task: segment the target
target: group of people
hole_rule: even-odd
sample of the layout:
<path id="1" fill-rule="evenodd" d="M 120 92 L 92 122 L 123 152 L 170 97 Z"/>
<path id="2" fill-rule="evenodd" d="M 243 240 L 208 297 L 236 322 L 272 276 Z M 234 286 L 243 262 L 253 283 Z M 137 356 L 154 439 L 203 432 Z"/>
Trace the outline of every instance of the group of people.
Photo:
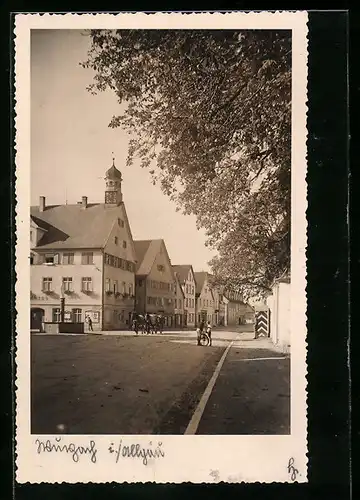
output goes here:
<path id="1" fill-rule="evenodd" d="M 147 313 L 145 314 L 140 314 L 134 313 L 132 316 L 131 329 L 138 335 L 139 331 L 144 334 L 153 334 L 158 333 L 162 334 L 165 322 L 165 318 L 161 315 L 156 315 Z M 205 322 L 204 318 L 202 319 L 197 329 L 197 344 L 201 346 L 200 342 L 201 336 L 205 332 L 209 339 L 209 345 L 212 345 L 212 327 L 210 321 Z"/>
<path id="2" fill-rule="evenodd" d="M 132 329 L 137 335 L 140 331 L 143 333 L 150 334 L 154 334 L 159 332 L 161 334 L 163 331 L 165 320 L 163 316 L 159 315 L 151 315 L 148 313 L 144 314 L 146 315 L 134 314 L 132 320 Z"/>

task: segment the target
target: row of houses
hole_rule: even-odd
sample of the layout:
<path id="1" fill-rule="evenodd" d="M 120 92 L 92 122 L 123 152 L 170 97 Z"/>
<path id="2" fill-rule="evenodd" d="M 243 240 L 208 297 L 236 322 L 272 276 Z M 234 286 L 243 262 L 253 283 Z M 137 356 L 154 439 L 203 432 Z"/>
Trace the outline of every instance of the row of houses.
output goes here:
<path id="1" fill-rule="evenodd" d="M 43 323 L 58 323 L 63 322 L 80 323 L 91 317 L 93 330 L 112 330 L 129 328 L 133 312 L 163 314 L 167 327 L 194 327 L 202 320 L 209 321 L 214 325 L 230 325 L 253 320 L 253 309 L 243 302 L 241 295 L 212 286 L 210 273 L 204 272 L 195 272 L 191 264 L 172 264 L 164 240 L 134 240 L 123 200 L 122 189 L 122 174 L 113 164 L 105 176 L 105 203 L 89 203 L 85 195 L 78 204 L 47 205 L 45 197 L 40 197 L 38 206 L 30 207 L 30 276 L 31 328 L 37 331 Z"/>

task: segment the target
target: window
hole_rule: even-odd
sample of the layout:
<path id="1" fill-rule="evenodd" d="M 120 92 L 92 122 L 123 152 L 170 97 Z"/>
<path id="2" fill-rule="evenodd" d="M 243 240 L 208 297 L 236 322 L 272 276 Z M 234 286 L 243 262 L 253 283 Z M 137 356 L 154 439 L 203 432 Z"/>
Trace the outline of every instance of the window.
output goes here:
<path id="1" fill-rule="evenodd" d="M 62 281 L 63 285 L 64 292 L 71 292 L 72 290 L 72 277 L 63 277 Z"/>
<path id="2" fill-rule="evenodd" d="M 33 265 L 34 263 L 34 255 L 32 254 L 30 254 L 30 265 Z"/>
<path id="3" fill-rule="evenodd" d="M 62 263 L 64 265 L 69 265 L 74 264 L 74 253 L 65 253 L 63 254 Z"/>
<path id="4" fill-rule="evenodd" d="M 132 296 L 133 294 L 133 286 L 131 283 L 129 286 L 129 295 Z"/>
<path id="5" fill-rule="evenodd" d="M 58 254 L 45 254 L 45 263 L 52 264 L 58 263 Z"/>
<path id="6" fill-rule="evenodd" d="M 122 293 L 125 294 L 126 294 L 126 283 L 124 282 L 122 282 Z"/>
<path id="7" fill-rule="evenodd" d="M 57 307 L 52 310 L 52 317 L 53 323 L 60 323 L 61 319 L 61 313 L 59 308 Z"/>
<path id="8" fill-rule="evenodd" d="M 88 265 L 93 264 L 93 252 L 83 252 L 82 254 L 82 258 L 81 263 L 84 265 Z"/>
<path id="9" fill-rule="evenodd" d="M 30 242 L 33 242 L 33 232 L 34 231 L 30 230 Z"/>
<path id="10" fill-rule="evenodd" d="M 114 294 L 117 293 L 118 293 L 118 281 L 116 280 L 114 280 L 113 286 Z"/>
<path id="11" fill-rule="evenodd" d="M 117 221 L 118 221 L 118 225 L 121 227 L 124 227 L 124 221 L 120 218 L 118 218 Z"/>
<path id="12" fill-rule="evenodd" d="M 51 292 L 52 290 L 52 278 L 50 277 L 44 277 L 42 281 L 42 290 L 45 292 Z"/>
<path id="13" fill-rule="evenodd" d="M 72 321 L 75 323 L 81 323 L 82 319 L 82 310 L 78 308 L 74 308 L 73 310 L 72 308 Z"/>
<path id="14" fill-rule="evenodd" d="M 85 292 L 91 292 L 92 290 L 92 278 L 90 277 L 83 277 L 82 280 L 82 291 Z"/>
<path id="15" fill-rule="evenodd" d="M 188 307 L 188 299 L 186 296 L 185 301 L 185 306 Z"/>
<path id="16" fill-rule="evenodd" d="M 180 298 L 179 300 L 179 309 L 183 308 L 182 307 L 182 302 Z"/>
<path id="17" fill-rule="evenodd" d="M 123 244 L 123 248 L 127 248 L 127 243 L 124 239 Z"/>
<path id="18" fill-rule="evenodd" d="M 119 240 L 117 236 L 115 236 L 114 241 L 114 242 L 116 246 L 119 242 Z"/>
<path id="19" fill-rule="evenodd" d="M 105 290 L 106 292 L 110 292 L 111 291 L 110 288 L 110 280 L 111 279 L 107 278 L 105 284 Z"/>
<path id="20" fill-rule="evenodd" d="M 157 267 L 158 271 L 163 272 L 164 272 L 164 266 L 162 265 L 158 265 Z"/>

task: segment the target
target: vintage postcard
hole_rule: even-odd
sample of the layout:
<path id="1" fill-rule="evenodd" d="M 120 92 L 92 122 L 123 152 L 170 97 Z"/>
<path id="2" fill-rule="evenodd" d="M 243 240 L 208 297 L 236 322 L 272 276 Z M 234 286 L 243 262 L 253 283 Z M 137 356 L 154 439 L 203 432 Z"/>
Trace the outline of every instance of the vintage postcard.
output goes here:
<path id="1" fill-rule="evenodd" d="M 307 12 L 249 13 L 64 14 L 17 14 L 15 18 L 16 175 L 16 478 L 19 483 L 134 482 L 182 483 L 307 482 L 306 321 L 306 220 Z"/>

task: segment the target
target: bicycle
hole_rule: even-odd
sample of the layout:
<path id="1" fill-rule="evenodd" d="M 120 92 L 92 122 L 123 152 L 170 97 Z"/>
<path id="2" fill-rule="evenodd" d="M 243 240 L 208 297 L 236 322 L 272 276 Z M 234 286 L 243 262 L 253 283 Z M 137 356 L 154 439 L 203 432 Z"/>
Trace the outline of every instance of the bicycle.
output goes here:
<path id="1" fill-rule="evenodd" d="M 199 345 L 203 346 L 207 346 L 209 345 L 211 341 L 210 337 L 206 331 L 201 331 L 203 332 L 198 332 L 198 341 Z"/>

